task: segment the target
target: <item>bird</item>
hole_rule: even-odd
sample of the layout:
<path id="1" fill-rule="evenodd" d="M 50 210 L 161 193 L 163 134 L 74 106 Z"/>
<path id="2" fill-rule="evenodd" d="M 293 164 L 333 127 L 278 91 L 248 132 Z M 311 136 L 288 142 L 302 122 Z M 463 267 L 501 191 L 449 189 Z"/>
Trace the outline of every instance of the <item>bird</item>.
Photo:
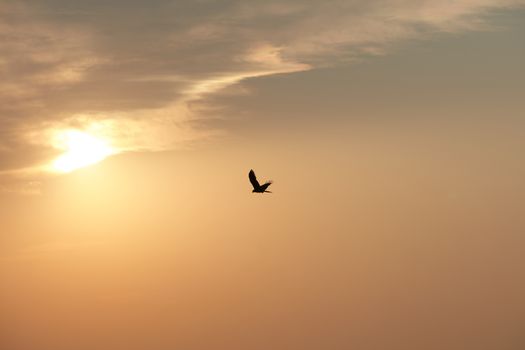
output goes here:
<path id="1" fill-rule="evenodd" d="M 253 187 L 252 193 L 271 193 L 273 192 L 267 190 L 267 188 L 272 184 L 272 180 L 267 182 L 262 185 L 261 186 L 257 180 L 257 179 L 253 169 L 249 171 L 249 179 Z"/>

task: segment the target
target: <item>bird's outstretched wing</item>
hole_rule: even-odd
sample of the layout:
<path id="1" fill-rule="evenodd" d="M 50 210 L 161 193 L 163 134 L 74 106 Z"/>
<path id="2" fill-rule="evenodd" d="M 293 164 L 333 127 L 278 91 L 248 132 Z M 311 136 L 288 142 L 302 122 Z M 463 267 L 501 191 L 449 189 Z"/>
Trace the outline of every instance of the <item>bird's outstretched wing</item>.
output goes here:
<path id="1" fill-rule="evenodd" d="M 260 185 L 256 178 L 255 174 L 253 170 L 250 170 L 249 175 L 249 179 L 251 183 L 254 188 L 254 189 L 258 189 L 260 186 Z"/>
<path id="2" fill-rule="evenodd" d="M 266 190 L 272 183 L 272 181 L 269 181 L 260 186 L 260 188 L 262 191 L 266 191 Z"/>

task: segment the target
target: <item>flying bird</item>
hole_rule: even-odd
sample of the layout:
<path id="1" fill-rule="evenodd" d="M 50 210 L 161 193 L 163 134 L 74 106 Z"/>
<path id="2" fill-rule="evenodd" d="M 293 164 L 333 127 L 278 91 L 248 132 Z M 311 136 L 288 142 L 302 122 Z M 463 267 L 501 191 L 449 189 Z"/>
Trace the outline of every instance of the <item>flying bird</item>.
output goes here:
<path id="1" fill-rule="evenodd" d="M 252 193 L 273 193 L 269 191 L 267 191 L 267 188 L 272 184 L 272 180 L 267 182 L 262 185 L 260 185 L 253 170 L 250 170 L 249 175 L 249 179 L 253 187 Z"/>

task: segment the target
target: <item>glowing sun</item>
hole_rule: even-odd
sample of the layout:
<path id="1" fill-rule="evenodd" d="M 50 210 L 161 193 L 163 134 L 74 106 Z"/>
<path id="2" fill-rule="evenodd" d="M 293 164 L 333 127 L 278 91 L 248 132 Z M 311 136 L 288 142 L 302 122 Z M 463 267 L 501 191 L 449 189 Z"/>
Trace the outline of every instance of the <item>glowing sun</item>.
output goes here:
<path id="1" fill-rule="evenodd" d="M 84 167 L 97 163 L 101 161 L 110 155 L 115 153 L 113 149 L 109 146 L 108 142 L 102 139 L 85 132 L 74 130 L 68 130 L 60 133 L 57 137 L 57 147 L 66 151 L 53 162 L 52 166 L 55 171 L 64 172 L 66 173 Z"/>

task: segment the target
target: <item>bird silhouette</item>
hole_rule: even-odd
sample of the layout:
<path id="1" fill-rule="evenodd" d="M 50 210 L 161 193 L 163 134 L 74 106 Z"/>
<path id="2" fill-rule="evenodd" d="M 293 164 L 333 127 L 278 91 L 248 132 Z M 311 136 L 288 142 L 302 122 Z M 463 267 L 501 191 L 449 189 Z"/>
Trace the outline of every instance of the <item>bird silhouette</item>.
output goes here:
<path id="1" fill-rule="evenodd" d="M 262 185 L 260 185 L 253 170 L 250 170 L 249 175 L 249 179 L 253 187 L 252 193 L 273 193 L 269 191 L 267 191 L 267 188 L 272 184 L 272 180 L 267 182 Z"/>

